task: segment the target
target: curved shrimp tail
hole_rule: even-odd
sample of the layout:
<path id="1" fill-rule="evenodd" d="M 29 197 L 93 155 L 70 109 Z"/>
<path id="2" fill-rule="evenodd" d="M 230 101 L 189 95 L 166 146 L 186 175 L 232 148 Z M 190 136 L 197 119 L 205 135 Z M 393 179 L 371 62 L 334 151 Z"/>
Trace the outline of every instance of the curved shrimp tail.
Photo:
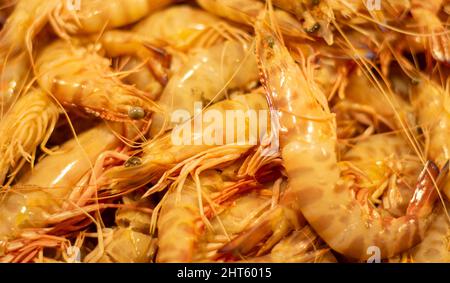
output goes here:
<path id="1" fill-rule="evenodd" d="M 447 177 L 449 169 L 449 162 L 448 160 L 440 171 L 437 166 L 433 161 L 428 161 L 418 178 L 418 182 L 413 196 L 407 210 L 406 215 L 416 215 L 419 217 L 424 217 L 430 214 L 433 210 L 433 206 L 434 202 L 438 197 L 438 191 L 436 188 L 440 189 L 444 183 Z"/>
<path id="2" fill-rule="evenodd" d="M 130 32 L 113 30 L 107 32 L 101 37 L 100 41 L 108 55 L 114 57 L 128 55 L 132 55 L 137 57 L 146 63 L 146 64 L 155 77 L 163 86 L 167 84 L 169 75 L 169 70 L 171 62 L 171 55 L 167 53 L 164 49 L 157 46 L 154 42 L 150 42 L 141 36 Z"/>

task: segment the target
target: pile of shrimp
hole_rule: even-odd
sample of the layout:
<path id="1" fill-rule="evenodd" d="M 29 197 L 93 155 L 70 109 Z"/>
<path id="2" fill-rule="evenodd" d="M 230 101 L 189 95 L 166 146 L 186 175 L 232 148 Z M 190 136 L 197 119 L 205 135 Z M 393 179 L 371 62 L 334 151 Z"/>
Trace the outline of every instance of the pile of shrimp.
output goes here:
<path id="1" fill-rule="evenodd" d="M 110 0 L 107 5 L 100 0 L 0 0 L 0 262 L 321 262 L 450 262 L 450 20 L 450 0 L 184 0 Z M 229 111 L 243 113 L 243 120 L 228 120 Z M 210 118 L 227 116 L 218 126 Z M 214 133 L 214 140 L 204 139 Z"/>

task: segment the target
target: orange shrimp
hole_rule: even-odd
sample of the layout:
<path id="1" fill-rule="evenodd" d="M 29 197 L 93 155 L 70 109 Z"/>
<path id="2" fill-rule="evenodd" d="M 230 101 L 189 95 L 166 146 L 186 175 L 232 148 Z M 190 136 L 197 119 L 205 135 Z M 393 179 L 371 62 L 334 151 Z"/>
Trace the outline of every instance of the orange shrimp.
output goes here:
<path id="1" fill-rule="evenodd" d="M 99 55 L 96 50 L 75 46 L 63 41 L 56 41 L 44 49 L 36 61 L 37 80 L 42 89 L 56 98 L 63 106 L 84 112 L 105 119 L 115 121 L 148 120 L 152 111 L 158 108 L 144 93 L 131 86 L 123 84 L 111 70 L 109 60 Z"/>
<path id="2" fill-rule="evenodd" d="M 328 107 L 326 98 L 319 90 L 309 76 L 307 66 L 298 66 L 292 59 L 279 34 L 274 29 L 273 18 L 270 22 L 259 20 L 255 28 L 256 36 L 256 49 L 264 85 L 271 105 L 278 114 L 281 127 L 280 141 L 282 156 L 289 180 L 289 189 L 286 193 L 289 197 L 290 205 L 300 210 L 310 225 L 331 248 L 349 257 L 360 259 L 368 259 L 367 249 L 372 246 L 378 247 L 383 258 L 389 257 L 405 250 L 420 242 L 430 222 L 429 216 L 433 209 L 437 194 L 434 182 L 440 185 L 448 170 L 446 167 L 438 180 L 439 170 L 431 161 L 427 163 L 424 170 L 419 176 L 414 195 L 408 206 L 406 215 L 396 218 L 385 216 L 379 211 L 363 205 L 354 199 L 346 187 L 339 182 L 340 170 L 337 163 L 336 146 L 336 126 L 334 118 Z"/>

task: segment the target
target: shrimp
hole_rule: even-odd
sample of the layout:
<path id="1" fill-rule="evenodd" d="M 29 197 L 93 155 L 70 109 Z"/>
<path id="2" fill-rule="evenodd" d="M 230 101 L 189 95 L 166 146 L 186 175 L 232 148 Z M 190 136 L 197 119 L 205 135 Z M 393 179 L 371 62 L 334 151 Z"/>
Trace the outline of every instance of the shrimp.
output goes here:
<path id="1" fill-rule="evenodd" d="M 338 262 L 328 248 L 324 247 L 320 242 L 319 238 L 309 226 L 305 226 L 300 230 L 296 230 L 282 240 L 274 246 L 269 254 L 262 256 L 244 259 L 242 262 L 256 262 L 289 263 L 297 263 L 318 262 L 322 263 L 329 262 L 327 263 Z"/>
<path id="2" fill-rule="evenodd" d="M 55 10 L 55 16 L 50 18 L 52 24 L 56 31 L 61 34 L 67 34 L 94 33 L 100 32 L 105 29 L 117 28 L 131 24 L 141 19 L 149 14 L 173 3 L 178 0 L 116 0 L 110 1 L 107 6 L 102 0 L 91 0 L 89 1 L 80 1 L 79 8 L 74 5 L 61 4 Z"/>
<path id="3" fill-rule="evenodd" d="M 430 48 L 432 56 L 436 60 L 450 65 L 450 32 L 441 21 L 438 15 L 438 13 L 443 5 L 444 0 L 434 0 L 425 2 L 418 0 L 411 0 L 411 13 L 414 19 L 422 30 L 423 30 L 427 33 L 426 40 L 427 43 Z"/>
<path id="4" fill-rule="evenodd" d="M 45 227 L 49 221 L 52 214 L 60 211 L 66 197 L 83 176 L 91 169 L 91 165 L 102 152 L 115 148 L 120 144 L 120 140 L 114 134 L 106 125 L 98 126 L 79 135 L 78 139 L 72 139 L 61 146 L 61 150 L 65 154 L 55 154 L 44 157 L 41 161 L 37 163 L 34 169 L 26 174 L 18 180 L 17 184 L 10 188 L 3 197 L 0 207 L 0 240 L 7 240 L 20 235 L 22 229 L 32 227 Z"/>
<path id="5" fill-rule="evenodd" d="M 53 131 L 57 122 L 59 115 L 59 109 L 52 99 L 40 89 L 33 89 L 19 98 L 0 122 L 0 154 L 2 158 L 0 161 L 0 184 L 4 183 L 9 171 L 9 183 L 13 180 L 15 176 L 25 163 L 28 162 L 33 166 L 37 148 L 40 144 L 44 152 L 48 152 L 45 147 L 50 135 Z"/>
<path id="6" fill-rule="evenodd" d="M 200 218 L 200 210 L 198 206 L 197 195 L 197 190 L 194 182 L 189 178 L 185 183 L 181 192 L 177 192 L 176 188 L 170 189 L 165 196 L 161 208 L 157 226 L 159 239 L 158 246 L 157 262 L 191 262 L 194 256 L 195 246 L 201 234 L 201 227 L 195 225 Z"/>
<path id="7" fill-rule="evenodd" d="M 123 202 L 126 207 L 119 207 L 116 212 L 115 222 L 118 226 L 111 229 L 107 228 L 102 233 L 104 238 L 102 245 L 98 244 L 82 261 L 86 262 L 148 262 L 153 261 L 156 253 L 157 243 L 157 239 L 149 235 L 153 204 L 147 199 L 134 200 L 142 195 L 139 194 L 123 196 Z"/>
<path id="8" fill-rule="evenodd" d="M 100 253 L 100 247 L 98 246 L 93 250 L 84 258 L 83 262 L 91 263 L 95 262 L 104 263 L 142 263 L 151 262 L 156 252 L 156 241 L 150 236 L 140 232 L 135 231 L 130 228 L 117 227 L 112 229 L 106 228 L 104 232 L 105 236 L 104 243 L 104 250 L 100 258 L 96 258 L 98 253 Z"/>
<path id="9" fill-rule="evenodd" d="M 198 250 L 196 260 L 203 261 L 224 260 L 231 261 L 235 260 L 238 254 L 234 254 L 232 258 L 228 256 L 224 257 L 221 251 L 230 239 L 239 238 L 241 234 L 245 234 L 247 230 L 270 210 L 272 204 L 276 203 L 279 189 L 279 181 L 264 183 L 266 184 L 252 183 L 247 183 L 244 176 L 241 184 L 236 188 L 237 192 L 235 195 L 231 195 L 226 201 L 222 201 L 219 211 L 211 220 L 211 225 L 212 229 L 205 231 L 198 246 Z M 222 195 L 226 195 L 227 189 L 223 189 Z M 247 251 L 239 256 L 247 255 Z M 262 241 L 257 244 L 262 244 L 264 239 L 259 239 Z M 248 252 L 253 252 L 252 246 Z M 238 178 L 237 183 L 234 187 L 239 184 Z M 226 176 L 223 172 L 221 176 Z M 270 173 L 274 173 L 271 169 Z"/>
<path id="10" fill-rule="evenodd" d="M 195 103 L 203 103 L 205 107 L 207 104 L 219 101 L 227 95 L 227 91 L 233 89 L 243 89 L 248 88 L 257 81 L 257 70 L 256 61 L 247 44 L 243 45 L 240 43 L 232 41 L 228 41 L 222 44 L 217 45 L 209 49 L 202 49 L 194 53 L 179 72 L 172 77 L 157 102 L 164 110 L 165 115 L 159 114 L 153 115 L 150 131 L 150 135 L 155 135 L 161 130 L 166 118 L 176 111 L 186 111 L 192 116 L 195 110 Z M 178 124 L 172 122 L 166 129 L 169 130 Z"/>
<path id="11" fill-rule="evenodd" d="M 146 38 L 141 37 L 137 34 L 119 30 L 110 30 L 101 35 L 100 37 L 96 36 L 79 37 L 81 44 L 84 41 L 96 43 L 100 43 L 101 50 L 105 52 L 105 55 L 112 57 L 116 57 L 130 55 L 141 59 L 148 66 L 149 70 L 162 86 L 166 86 L 168 78 L 167 69 L 170 65 L 171 57 L 166 51 L 149 43 Z"/>
<path id="12" fill-rule="evenodd" d="M 191 127 L 196 121 L 188 121 L 170 132 L 151 141 L 144 146 L 141 154 L 133 155 L 124 165 L 112 168 L 105 173 L 102 182 L 116 189 L 120 187 L 139 187 L 152 182 L 164 183 L 171 174 L 180 170 L 186 163 L 196 160 L 201 163 L 208 162 L 207 158 L 215 160 L 225 160 L 234 156 L 243 154 L 255 145 L 251 142 L 252 138 L 259 140 L 253 133 L 249 133 L 250 114 L 244 116 L 249 121 L 244 123 L 244 127 L 235 129 L 235 124 L 222 120 L 219 124 L 213 119 L 208 121 L 204 120 L 196 123 L 202 123 L 202 135 L 197 134 Z M 206 109 L 202 116 L 216 115 L 225 118 L 227 110 L 247 112 L 249 109 L 264 110 L 267 105 L 262 104 L 257 95 L 250 95 L 249 99 L 235 99 L 221 101 Z M 213 141 L 206 142 L 203 137 L 208 134 L 207 130 L 212 131 Z M 215 128 L 221 124 L 223 131 L 214 131 L 211 127 Z M 245 137 L 240 144 L 235 140 L 239 137 Z M 267 134 L 264 129 L 257 134 L 262 135 Z M 234 137 L 226 137 L 227 133 L 233 133 Z M 259 128 L 258 121 L 255 125 Z"/>
<path id="13" fill-rule="evenodd" d="M 198 168 L 192 178 L 184 179 L 183 173 L 173 184 L 163 199 L 158 222 L 159 249 L 157 261 L 162 262 L 184 261 L 182 262 L 217 260 L 220 255 L 216 252 L 228 237 L 243 230 L 256 217 L 269 207 L 271 201 L 269 188 L 260 184 L 248 175 L 235 176 L 231 178 L 224 173 L 223 166 L 230 167 L 221 164 L 215 171 L 210 167 L 207 171 L 198 172 L 202 167 Z M 276 169 L 265 167 L 261 165 L 256 167 L 259 173 L 266 173 L 273 176 Z M 242 159 L 236 159 L 233 164 L 243 167 Z M 178 238 L 182 235 L 183 242 L 175 241 L 174 237 Z M 200 197 L 208 203 L 204 205 L 198 201 Z M 253 208 L 251 215 L 247 213 L 249 208 Z M 201 223 L 202 215 L 206 216 L 208 220 L 204 219 Z"/>
<path id="14" fill-rule="evenodd" d="M 252 27 L 257 19 L 259 13 L 264 10 L 264 4 L 256 0 L 197 0 L 197 3 L 204 9 L 211 13 L 230 20 L 239 23 Z M 280 10 L 275 10 L 274 15 L 279 23 L 282 33 L 288 37 L 300 39 L 311 39 L 307 32 L 312 33 L 316 31 L 316 28 L 312 28 L 305 32 L 301 23 L 287 12 Z"/>
<path id="15" fill-rule="evenodd" d="M 197 48 L 208 48 L 227 40 L 240 40 L 245 39 L 249 36 L 245 32 L 235 27 L 215 16 L 203 10 L 187 5 L 177 5 L 154 13 L 149 16 L 138 23 L 132 28 L 132 32 L 137 34 L 146 38 L 151 42 L 156 41 L 165 46 L 170 46 L 170 47 L 183 52 Z"/>
<path id="16" fill-rule="evenodd" d="M 135 0 L 131 1 L 115 0 L 106 5 L 101 0 L 81 1 L 47 0 L 36 0 L 32 1 L 24 0 L 19 0 L 14 10 L 7 20 L 2 30 L 0 37 L 0 53 L 3 54 L 9 53 L 14 54 L 20 51 L 27 50 L 30 55 L 32 54 L 32 45 L 33 40 L 46 24 L 50 23 L 56 33 L 64 39 L 68 39 L 69 35 L 87 33 L 94 33 L 99 32 L 107 28 L 115 28 L 129 24 L 134 22 L 154 11 L 167 5 L 171 4 L 175 0 Z"/>
<path id="17" fill-rule="evenodd" d="M 389 133 L 385 134 L 373 135 L 364 140 L 359 142 L 342 156 L 342 168 L 346 167 L 349 169 L 341 169 L 349 173 L 343 173 L 342 180 L 348 183 L 354 183 L 349 187 L 357 187 L 356 196 L 368 194 L 368 200 L 374 206 L 379 206 L 395 217 L 399 217 L 405 214 L 408 204 L 414 193 L 413 189 L 417 176 L 420 172 L 421 165 L 420 160 L 404 138 L 396 134 Z"/>
<path id="18" fill-rule="evenodd" d="M 178 6 L 173 6 L 152 14 L 134 26 L 130 32 L 137 41 L 145 42 L 149 42 L 156 46 L 163 47 L 171 56 L 171 62 L 169 75 L 179 72 L 181 64 L 184 65 L 186 58 L 185 52 L 198 48 L 208 48 L 221 43 L 227 40 L 233 40 L 241 42 L 250 40 L 247 33 L 212 15 L 202 10 L 186 5 L 180 5 Z M 158 79 L 146 68 L 139 67 L 148 60 L 148 56 L 140 56 L 140 61 L 134 56 L 131 58 L 124 58 L 126 62 L 123 69 L 131 71 L 130 75 L 124 78 L 127 83 L 134 84 L 140 89 L 154 93 L 155 98 L 159 96 L 165 83 Z M 155 62 L 148 62 L 147 65 L 155 66 Z"/>
<path id="19" fill-rule="evenodd" d="M 281 151 L 289 182 L 289 189 L 285 192 L 292 207 L 299 209 L 310 225 L 332 249 L 351 258 L 366 259 L 368 246 L 379 246 L 383 258 L 389 257 L 410 248 L 421 240 L 430 221 L 429 217 L 438 194 L 433 185 L 440 171 L 432 162 L 428 162 L 419 177 L 414 196 L 408 206 L 406 215 L 396 218 L 384 216 L 376 209 L 368 209 L 356 201 L 339 180 L 340 170 L 338 166 L 336 152 L 336 124 L 327 104 L 326 98 L 308 77 L 308 66 L 298 66 L 291 57 L 280 36 L 269 27 L 267 22 L 260 20 L 255 27 L 256 39 L 256 48 L 262 75 L 262 80 L 272 106 L 278 111 L 280 126 L 284 129 L 280 137 Z M 438 186 L 445 177 L 447 169 L 444 169 L 437 182 Z"/>
<path id="20" fill-rule="evenodd" d="M 23 0 L 18 0 L 13 11 L 9 16 L 0 33 L 0 54 L 5 57 L 8 55 L 15 55 L 23 51 L 27 51 L 30 56 L 32 55 L 32 41 L 43 28 L 46 23 L 46 16 L 50 14 L 52 8 L 56 6 L 59 0 L 37 0 L 33 1 Z"/>
<path id="21" fill-rule="evenodd" d="M 346 86 L 342 93 L 346 97 L 342 100 L 337 102 L 333 110 L 340 118 L 340 123 L 348 115 L 351 120 L 366 124 L 371 128 L 380 130 L 384 127 L 393 130 L 401 130 L 405 124 L 410 126 L 415 125 L 415 117 L 413 107 L 404 99 L 400 95 L 395 95 L 386 88 L 382 90 L 376 87 L 360 69 L 355 70 L 346 81 Z M 361 89 L 365 89 L 365 94 L 361 96 Z M 385 107 L 391 103 L 392 107 Z"/>
<path id="22" fill-rule="evenodd" d="M 151 111 L 156 109 L 155 104 L 144 96 L 146 95 L 133 87 L 123 84 L 114 74 L 110 68 L 110 62 L 92 50 L 81 47 L 75 47 L 65 42 L 56 41 L 42 51 L 36 60 L 37 80 L 42 89 L 56 98 L 63 106 L 84 112 L 108 120 L 117 121 L 148 120 Z"/>
<path id="23" fill-rule="evenodd" d="M 446 135 L 450 128 L 450 110 L 448 104 L 449 100 L 448 90 L 446 90 L 435 82 L 423 76 L 422 76 L 417 84 L 413 85 L 411 89 L 411 94 L 412 104 L 417 115 L 418 123 L 426 134 L 428 147 L 427 156 L 441 167 L 450 157 L 450 143 Z"/>
<path id="24" fill-rule="evenodd" d="M 427 156 L 438 164 L 443 164 L 450 154 L 450 144 L 446 135 L 450 126 L 450 113 L 448 107 L 448 91 L 432 80 L 422 75 L 417 83 L 412 85 L 411 90 L 411 95 L 412 103 L 417 114 L 419 124 L 425 135 L 427 147 Z M 427 232 L 423 241 L 417 246 L 407 253 L 414 261 L 423 262 L 446 262 L 450 261 L 450 256 L 449 235 L 450 227 L 448 213 L 443 207 L 436 214 L 436 218 Z M 444 193 L 447 199 L 450 200 L 450 183 L 446 182 L 444 189 Z M 449 205 L 448 201 L 444 203 L 447 210 Z"/>
<path id="25" fill-rule="evenodd" d="M 450 262 L 450 226 L 448 216 L 450 204 L 447 201 L 444 206 L 448 209 L 446 214 L 444 207 L 439 207 L 438 211 L 436 211 L 436 216 L 426 233 L 422 242 L 410 250 L 406 253 L 412 260 L 414 262 Z"/>

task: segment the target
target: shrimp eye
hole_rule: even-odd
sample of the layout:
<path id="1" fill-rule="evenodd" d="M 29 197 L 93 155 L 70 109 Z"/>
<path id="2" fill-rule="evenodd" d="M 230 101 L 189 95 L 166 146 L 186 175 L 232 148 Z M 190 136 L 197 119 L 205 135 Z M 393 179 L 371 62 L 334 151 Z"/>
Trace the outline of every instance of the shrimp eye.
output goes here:
<path id="1" fill-rule="evenodd" d="M 273 48 L 273 47 L 275 43 L 274 38 L 270 36 L 269 36 L 266 38 L 268 46 L 271 48 Z"/>
<path id="2" fill-rule="evenodd" d="M 145 113 L 144 109 L 138 106 L 134 106 L 129 109 L 128 114 L 129 118 L 133 119 L 134 120 L 140 119 L 144 118 L 145 114 Z"/>
<path id="3" fill-rule="evenodd" d="M 319 23 L 315 23 L 311 28 L 307 29 L 306 28 L 306 32 L 311 33 L 313 33 L 319 30 L 321 26 L 320 25 Z"/>
<path id="4" fill-rule="evenodd" d="M 125 163 L 124 166 L 127 167 L 131 167 L 138 166 L 142 164 L 142 162 L 141 158 L 140 158 L 136 156 L 134 156 L 130 157 Z"/>

